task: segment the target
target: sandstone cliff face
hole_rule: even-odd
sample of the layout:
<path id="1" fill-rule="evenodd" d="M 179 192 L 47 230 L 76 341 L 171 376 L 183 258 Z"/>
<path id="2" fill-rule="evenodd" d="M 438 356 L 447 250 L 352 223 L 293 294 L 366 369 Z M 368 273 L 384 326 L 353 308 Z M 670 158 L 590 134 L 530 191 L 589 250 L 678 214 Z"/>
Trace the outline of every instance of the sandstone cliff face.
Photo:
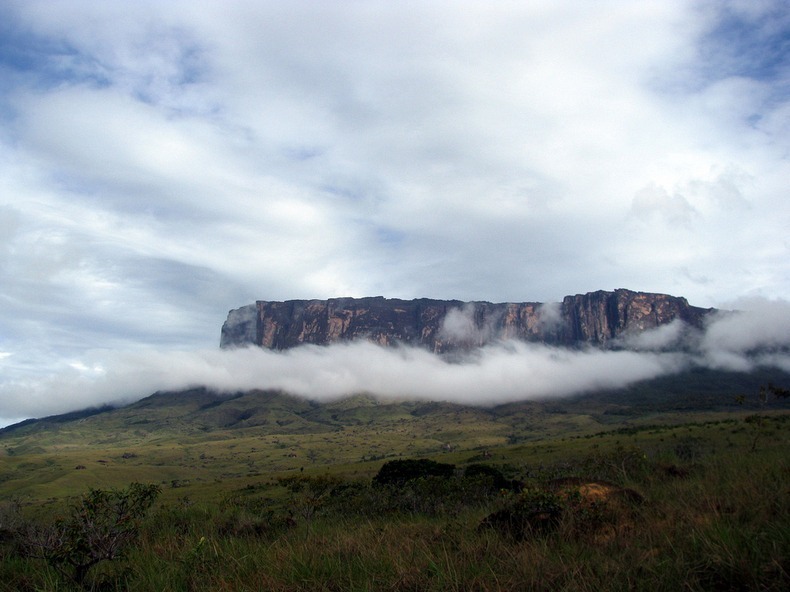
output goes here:
<path id="1" fill-rule="evenodd" d="M 678 319 L 691 326 L 701 328 L 704 317 L 713 310 L 690 306 L 684 298 L 619 289 L 612 292 L 602 291 L 565 297 L 561 303 L 502 303 L 449 301 L 426 299 L 402 300 L 379 297 L 275 302 L 262 301 L 231 311 L 222 329 L 221 348 L 254 345 L 279 351 L 304 344 L 326 345 L 337 342 L 365 339 L 382 345 L 408 344 L 423 347 L 438 353 L 482 345 L 495 341 L 511 339 L 572 347 L 587 345 L 607 348 L 615 346 L 620 338 L 666 324 Z"/>

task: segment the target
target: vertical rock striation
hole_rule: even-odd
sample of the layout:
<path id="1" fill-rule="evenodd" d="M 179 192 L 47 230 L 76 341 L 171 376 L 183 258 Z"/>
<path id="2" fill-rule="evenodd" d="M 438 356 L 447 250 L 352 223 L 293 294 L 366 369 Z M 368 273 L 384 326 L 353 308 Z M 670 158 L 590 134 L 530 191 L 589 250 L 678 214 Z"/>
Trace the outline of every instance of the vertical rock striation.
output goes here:
<path id="1" fill-rule="evenodd" d="M 284 350 L 304 344 L 327 345 L 333 343 L 363 339 L 382 345 L 406 344 L 423 347 L 438 353 L 478 346 L 501 340 L 516 340 L 571 347 L 588 345 L 606 348 L 615 347 L 621 338 L 679 320 L 693 327 L 701 328 L 705 317 L 712 310 L 690 306 L 685 298 L 620 289 L 613 291 L 601 291 L 565 297 L 561 303 L 498 303 L 424 299 L 404 300 L 379 297 L 318 300 L 262 301 L 231 311 L 222 329 L 221 344 L 223 348 L 253 345 L 275 350 Z"/>

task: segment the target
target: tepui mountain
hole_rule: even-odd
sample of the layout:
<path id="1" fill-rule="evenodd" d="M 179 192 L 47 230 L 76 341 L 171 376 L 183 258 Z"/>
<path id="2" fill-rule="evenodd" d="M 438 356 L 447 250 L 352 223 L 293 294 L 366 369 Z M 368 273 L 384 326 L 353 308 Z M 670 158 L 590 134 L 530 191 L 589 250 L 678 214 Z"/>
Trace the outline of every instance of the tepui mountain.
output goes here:
<path id="1" fill-rule="evenodd" d="M 566 296 L 561 302 L 550 303 L 530 302 L 513 303 L 463 302 L 456 300 L 417 299 L 407 300 L 376 297 L 317 300 L 260 301 L 230 311 L 221 331 L 220 347 L 225 348 L 253 345 L 274 350 L 286 350 L 304 344 L 325 345 L 362 339 L 386 346 L 402 344 L 421 347 L 436 353 L 444 353 L 506 340 L 516 340 L 566 347 L 593 346 L 603 348 L 622 347 L 624 338 L 680 320 L 689 327 L 701 329 L 707 316 L 716 310 L 692 306 L 682 297 L 618 289 Z"/>

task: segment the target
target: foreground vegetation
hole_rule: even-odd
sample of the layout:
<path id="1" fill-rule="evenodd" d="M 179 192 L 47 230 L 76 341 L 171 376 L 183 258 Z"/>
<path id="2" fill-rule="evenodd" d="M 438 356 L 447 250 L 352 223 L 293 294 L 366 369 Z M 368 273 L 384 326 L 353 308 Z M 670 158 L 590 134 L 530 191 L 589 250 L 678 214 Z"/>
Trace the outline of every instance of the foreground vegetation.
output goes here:
<path id="1" fill-rule="evenodd" d="M 125 487 L 85 490 L 82 496 L 6 496 L 0 521 L 0 590 L 379 590 L 790 590 L 790 413 L 778 411 L 772 413 L 735 415 L 676 425 L 662 422 L 524 441 L 506 436 L 489 444 L 445 451 L 419 461 L 407 454 L 388 459 L 333 462 L 323 459 L 328 449 L 320 448 L 316 461 L 278 471 L 256 471 L 210 482 L 159 479 L 155 485 L 131 484 L 145 476 L 143 469 L 129 470 Z M 127 533 L 113 550 L 87 566 L 92 550 L 120 531 Z"/>

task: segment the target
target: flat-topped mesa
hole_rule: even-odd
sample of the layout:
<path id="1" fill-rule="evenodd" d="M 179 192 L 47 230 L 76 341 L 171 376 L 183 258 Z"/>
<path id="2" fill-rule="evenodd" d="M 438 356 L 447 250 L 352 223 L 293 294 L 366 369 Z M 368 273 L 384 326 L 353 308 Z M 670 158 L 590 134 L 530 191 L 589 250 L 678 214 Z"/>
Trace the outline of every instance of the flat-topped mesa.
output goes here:
<path id="1" fill-rule="evenodd" d="M 586 345 L 608 348 L 616 346 L 621 338 L 679 320 L 693 327 L 701 328 L 704 317 L 714 310 L 690 306 L 685 298 L 619 289 L 565 297 L 561 303 L 498 303 L 424 299 L 404 300 L 379 297 L 355 298 L 335 298 L 327 300 L 293 300 L 281 302 L 260 301 L 231 311 L 222 328 L 220 347 L 225 348 L 253 345 L 275 350 L 283 350 L 306 344 L 324 345 L 362 339 L 382 345 L 405 344 L 419 346 L 438 353 L 468 348 L 502 340 L 516 340 L 571 347 Z"/>

